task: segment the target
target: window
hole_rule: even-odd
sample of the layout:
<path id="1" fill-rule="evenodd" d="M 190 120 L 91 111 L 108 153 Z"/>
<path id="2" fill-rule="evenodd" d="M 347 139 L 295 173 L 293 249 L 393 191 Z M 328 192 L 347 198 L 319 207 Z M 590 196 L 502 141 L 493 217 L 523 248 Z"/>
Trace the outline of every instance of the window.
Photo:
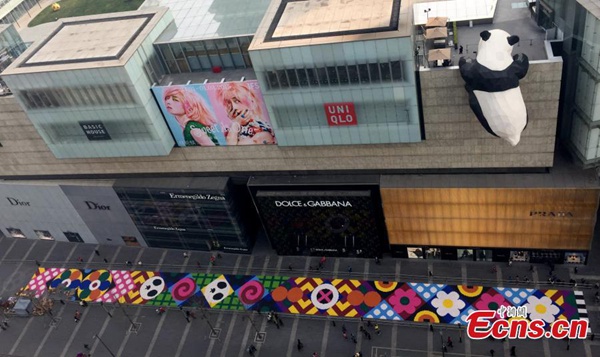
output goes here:
<path id="1" fill-rule="evenodd" d="M 308 78 L 305 69 L 301 68 L 303 69 L 298 69 L 296 70 L 298 78 L 299 85 L 302 87 L 309 87 Z"/>
<path id="2" fill-rule="evenodd" d="M 346 66 L 337 66 L 337 70 L 339 78 L 339 83 L 345 85 L 343 84 L 348 84 L 349 82 L 348 74 Z"/>
<path id="3" fill-rule="evenodd" d="M 380 63 L 381 77 L 382 82 L 387 82 L 391 81 L 391 75 L 390 68 L 390 64 L 386 62 L 387 63 Z"/>
<path id="4" fill-rule="evenodd" d="M 274 71 L 267 71 L 267 82 L 270 89 L 279 89 L 280 87 L 277 77 L 277 73 Z"/>
<path id="5" fill-rule="evenodd" d="M 328 85 L 329 83 L 327 72 L 327 69 L 325 68 L 319 68 L 315 71 L 317 71 L 319 83 L 322 85 Z"/>
<path id="6" fill-rule="evenodd" d="M 391 62 L 390 63 L 391 67 L 392 77 L 394 81 L 401 81 L 403 80 L 401 62 L 399 61 L 393 61 Z"/>
<path id="7" fill-rule="evenodd" d="M 11 237 L 16 238 L 23 238 L 23 239 L 27 238 L 21 230 L 16 228 L 6 228 L 7 231 Z"/>
<path id="8" fill-rule="evenodd" d="M 296 75 L 296 71 L 293 69 L 288 69 L 290 70 L 286 70 L 288 79 L 289 79 L 290 87 L 297 87 L 299 86 L 299 82 L 297 77 Z"/>
<path id="9" fill-rule="evenodd" d="M 34 230 L 35 233 L 39 239 L 46 240 L 54 240 L 53 236 L 51 235 L 49 231 L 43 230 Z"/>
<path id="10" fill-rule="evenodd" d="M 86 106 L 94 106 L 108 104 L 128 104 L 135 103 L 132 93 L 128 87 L 124 84 L 113 84 L 109 85 L 100 85 L 92 87 L 56 88 L 47 88 L 36 90 L 22 90 L 18 94 L 25 103 L 28 109 Z"/>
<path id="11" fill-rule="evenodd" d="M 329 83 L 333 85 L 335 85 L 339 84 L 339 79 L 337 75 L 337 72 L 336 67 L 332 66 L 328 67 L 327 68 L 327 72 L 329 79 Z"/>
<path id="12" fill-rule="evenodd" d="M 395 81 L 403 81 L 402 61 L 390 61 L 392 62 L 355 64 L 351 65 L 314 68 L 286 69 L 267 71 L 265 76 L 270 89 L 284 89 L 300 87 L 304 88 L 308 87 L 356 84 L 374 84 L 385 83 Z"/>
<path id="13" fill-rule="evenodd" d="M 63 232 L 63 233 L 69 242 L 73 242 L 82 243 L 84 242 L 80 235 L 76 232 Z"/>

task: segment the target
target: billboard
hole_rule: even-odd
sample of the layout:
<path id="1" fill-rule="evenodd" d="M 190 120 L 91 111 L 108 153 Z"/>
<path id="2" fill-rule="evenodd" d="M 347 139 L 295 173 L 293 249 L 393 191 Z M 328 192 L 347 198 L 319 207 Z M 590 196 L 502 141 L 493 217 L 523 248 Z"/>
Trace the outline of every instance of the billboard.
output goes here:
<path id="1" fill-rule="evenodd" d="M 164 86 L 154 86 L 152 91 L 158 103 L 178 146 L 215 146 L 238 145 L 277 144 L 275 137 L 259 85 L 255 79 L 250 81 Z"/>

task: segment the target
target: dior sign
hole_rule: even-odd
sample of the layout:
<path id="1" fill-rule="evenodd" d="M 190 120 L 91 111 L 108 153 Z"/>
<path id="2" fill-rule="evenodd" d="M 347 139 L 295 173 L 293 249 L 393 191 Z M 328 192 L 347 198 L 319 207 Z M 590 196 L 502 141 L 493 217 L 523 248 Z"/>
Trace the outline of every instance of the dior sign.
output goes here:
<path id="1" fill-rule="evenodd" d="M 85 203 L 89 210 L 110 210 L 110 206 L 106 205 L 102 205 L 91 201 L 85 201 Z"/>
<path id="2" fill-rule="evenodd" d="M 6 197 L 9 202 L 12 206 L 30 206 L 30 202 L 21 201 L 15 198 L 11 197 Z"/>

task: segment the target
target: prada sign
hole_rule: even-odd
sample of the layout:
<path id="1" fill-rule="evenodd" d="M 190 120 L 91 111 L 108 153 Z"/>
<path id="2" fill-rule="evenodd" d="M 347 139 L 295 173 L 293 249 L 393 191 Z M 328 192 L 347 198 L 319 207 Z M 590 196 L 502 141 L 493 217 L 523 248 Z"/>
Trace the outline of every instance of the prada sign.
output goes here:
<path id="1" fill-rule="evenodd" d="M 574 217 L 573 213 L 572 212 L 564 211 L 530 211 L 530 217 Z"/>
<path id="2" fill-rule="evenodd" d="M 6 197 L 9 202 L 12 206 L 30 206 L 30 202 L 21 201 L 15 198 L 11 197 Z"/>

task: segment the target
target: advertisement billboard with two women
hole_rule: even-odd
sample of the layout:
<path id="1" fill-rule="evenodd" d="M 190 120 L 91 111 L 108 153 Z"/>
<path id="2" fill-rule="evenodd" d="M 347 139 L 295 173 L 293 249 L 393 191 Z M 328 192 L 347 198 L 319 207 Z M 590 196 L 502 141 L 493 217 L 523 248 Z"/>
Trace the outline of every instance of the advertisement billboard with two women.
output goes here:
<path id="1" fill-rule="evenodd" d="M 178 146 L 215 146 L 269 144 L 276 144 L 276 139 L 257 80 L 251 81 L 164 86 L 154 86 L 152 90 Z"/>

